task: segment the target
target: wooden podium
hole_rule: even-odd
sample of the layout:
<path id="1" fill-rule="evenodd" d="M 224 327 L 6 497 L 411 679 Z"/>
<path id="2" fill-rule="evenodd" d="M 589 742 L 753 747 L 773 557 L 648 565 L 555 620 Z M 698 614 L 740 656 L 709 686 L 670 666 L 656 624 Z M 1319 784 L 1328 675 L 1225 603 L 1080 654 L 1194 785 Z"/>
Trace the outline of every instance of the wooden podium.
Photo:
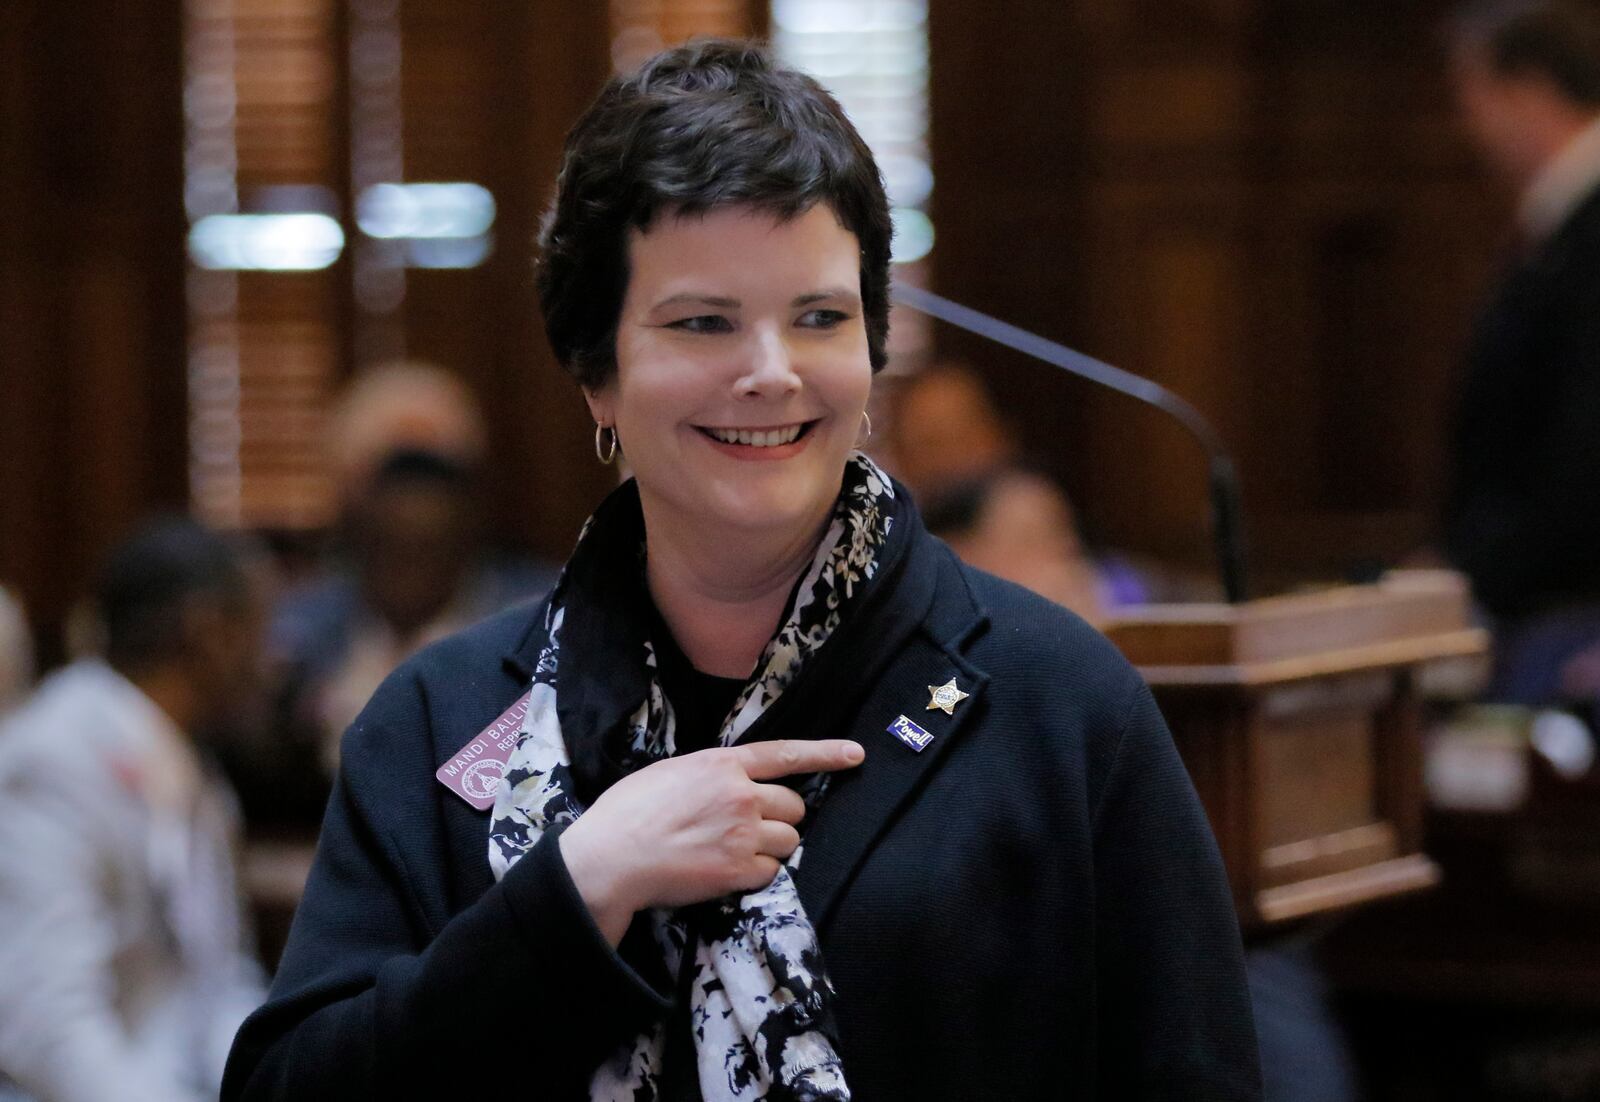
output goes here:
<path id="1" fill-rule="evenodd" d="M 1437 881 L 1437 869 L 1421 851 L 1423 697 L 1429 686 L 1468 686 L 1480 677 L 1488 638 L 1470 622 L 1467 590 L 1458 575 L 1445 571 L 1408 571 L 1389 574 L 1378 583 L 1228 605 L 1151 605 L 1121 611 L 1104 631 L 1150 683 L 1210 818 L 1228 868 L 1242 925 L 1247 931 L 1428 886 Z"/>

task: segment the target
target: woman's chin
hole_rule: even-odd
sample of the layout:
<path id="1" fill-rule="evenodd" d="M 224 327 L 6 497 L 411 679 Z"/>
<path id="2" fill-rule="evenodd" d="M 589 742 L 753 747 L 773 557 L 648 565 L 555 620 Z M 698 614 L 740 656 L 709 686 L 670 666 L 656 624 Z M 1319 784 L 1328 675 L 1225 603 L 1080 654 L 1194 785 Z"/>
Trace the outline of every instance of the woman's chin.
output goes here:
<path id="1" fill-rule="evenodd" d="M 649 472 L 637 472 L 648 515 L 666 523 L 696 542 L 724 539 L 773 545 L 811 537 L 832 511 L 842 480 L 845 456 L 824 464 L 817 461 L 823 457 L 809 455 L 784 462 L 740 464 L 733 472 L 713 466 L 692 468 L 687 465 L 651 478 Z"/>
<path id="2" fill-rule="evenodd" d="M 816 519 L 824 510 L 814 503 L 802 508 L 792 499 L 767 499 L 752 496 L 715 510 L 715 521 L 718 527 L 730 533 L 767 536 L 790 530 L 797 532 L 814 527 Z"/>
<path id="3" fill-rule="evenodd" d="M 790 529 L 797 533 L 814 528 L 831 510 L 837 495 L 837 484 L 821 487 L 816 477 L 753 480 L 736 485 L 724 485 L 709 504 L 708 520 L 729 531 L 768 535 Z"/>

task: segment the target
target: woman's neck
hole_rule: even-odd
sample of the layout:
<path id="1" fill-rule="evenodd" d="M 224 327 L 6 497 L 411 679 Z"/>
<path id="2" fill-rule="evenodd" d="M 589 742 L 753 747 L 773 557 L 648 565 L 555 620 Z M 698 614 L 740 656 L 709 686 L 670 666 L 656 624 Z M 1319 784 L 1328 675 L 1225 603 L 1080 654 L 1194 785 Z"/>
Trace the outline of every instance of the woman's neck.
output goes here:
<path id="1" fill-rule="evenodd" d="M 709 531 L 668 521 L 644 501 L 647 540 L 647 582 L 653 600 L 681 650 L 696 670 L 719 677 L 747 678 L 784 616 L 793 586 L 811 562 L 828 517 L 804 532 L 781 533 Z"/>

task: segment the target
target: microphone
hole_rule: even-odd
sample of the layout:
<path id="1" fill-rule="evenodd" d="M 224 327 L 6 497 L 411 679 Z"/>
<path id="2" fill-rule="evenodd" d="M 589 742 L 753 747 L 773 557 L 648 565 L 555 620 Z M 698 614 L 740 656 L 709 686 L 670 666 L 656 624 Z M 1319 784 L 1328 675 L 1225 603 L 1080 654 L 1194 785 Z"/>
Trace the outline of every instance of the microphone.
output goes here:
<path id="1" fill-rule="evenodd" d="M 891 292 L 894 302 L 1138 400 L 1175 418 L 1200 444 L 1208 456 L 1212 532 L 1222 586 L 1228 603 L 1241 603 L 1248 597 L 1241 497 L 1236 468 L 1214 427 L 1187 401 L 1153 381 L 1111 365 L 922 288 L 896 281 Z"/>

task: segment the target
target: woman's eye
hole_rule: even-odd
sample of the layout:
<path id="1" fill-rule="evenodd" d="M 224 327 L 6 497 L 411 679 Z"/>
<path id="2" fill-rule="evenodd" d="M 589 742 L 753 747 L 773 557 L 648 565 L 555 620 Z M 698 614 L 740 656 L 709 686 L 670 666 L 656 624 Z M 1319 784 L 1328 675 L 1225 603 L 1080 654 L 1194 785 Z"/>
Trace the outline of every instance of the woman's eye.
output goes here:
<path id="1" fill-rule="evenodd" d="M 801 316 L 799 322 L 802 326 L 811 328 L 832 329 L 849 320 L 851 315 L 843 311 L 832 309 L 820 309 L 811 311 Z"/>
<path id="2" fill-rule="evenodd" d="M 668 328 L 693 333 L 705 334 L 731 332 L 733 327 L 728 319 L 719 315 L 698 315 L 669 323 Z"/>

